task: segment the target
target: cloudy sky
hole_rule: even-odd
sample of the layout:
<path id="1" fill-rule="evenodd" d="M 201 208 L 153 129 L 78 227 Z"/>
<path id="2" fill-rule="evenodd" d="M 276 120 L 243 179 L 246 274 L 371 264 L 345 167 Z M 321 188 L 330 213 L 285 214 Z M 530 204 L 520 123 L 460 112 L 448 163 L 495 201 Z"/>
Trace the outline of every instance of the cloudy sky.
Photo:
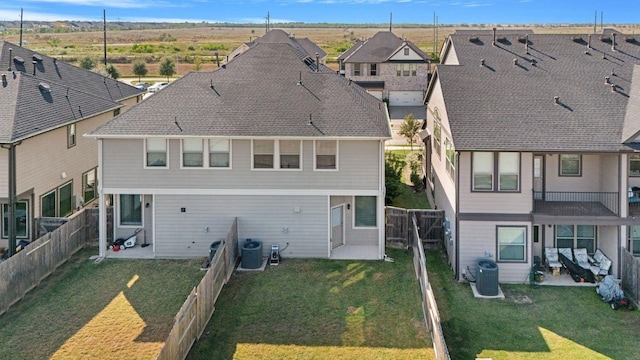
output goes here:
<path id="1" fill-rule="evenodd" d="M 393 15 L 393 23 L 432 23 L 436 12 L 439 24 L 476 24 L 593 23 L 596 17 L 599 24 L 602 12 L 605 23 L 621 24 L 640 23 L 640 0 L 599 1 L 591 0 L 464 0 L 455 1 L 435 0 L 279 0 L 275 1 L 257 0 L 242 0 L 238 1 L 224 0 L 27 0 L 13 1 L 7 0 L 0 3 L 0 21 L 14 21 L 20 19 L 20 8 L 24 9 L 24 20 L 78 20 L 101 21 L 103 8 L 107 11 L 107 21 L 112 21 L 213 22 L 252 23 L 263 24 L 268 11 L 272 22 L 339 23 L 388 23 L 391 12 Z"/>

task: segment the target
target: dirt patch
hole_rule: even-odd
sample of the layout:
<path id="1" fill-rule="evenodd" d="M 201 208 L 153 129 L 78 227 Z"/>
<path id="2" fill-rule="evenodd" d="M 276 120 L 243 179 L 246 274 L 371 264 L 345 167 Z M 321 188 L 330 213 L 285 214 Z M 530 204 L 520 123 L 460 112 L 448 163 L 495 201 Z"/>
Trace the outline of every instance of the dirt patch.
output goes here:
<path id="1" fill-rule="evenodd" d="M 527 295 L 523 294 L 516 294 L 518 295 L 514 295 L 513 298 L 514 303 L 519 304 L 534 304 L 533 299 Z"/>

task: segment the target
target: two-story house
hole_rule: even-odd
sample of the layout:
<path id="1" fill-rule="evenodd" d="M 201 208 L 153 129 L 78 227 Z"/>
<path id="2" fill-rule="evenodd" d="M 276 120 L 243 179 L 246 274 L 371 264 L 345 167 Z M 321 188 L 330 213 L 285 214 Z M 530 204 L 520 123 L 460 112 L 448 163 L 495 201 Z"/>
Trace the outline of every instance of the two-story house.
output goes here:
<path id="1" fill-rule="evenodd" d="M 422 107 L 425 93 L 427 89 L 430 70 L 430 57 L 410 41 L 401 38 L 389 31 L 382 31 L 377 33 L 372 37 L 363 41 L 356 41 L 351 47 L 338 57 L 340 73 L 360 85 L 373 95 L 382 100 L 387 99 L 390 107 L 401 106 L 407 107 L 412 106 Z M 422 118 L 423 113 L 413 114 Z"/>
<path id="2" fill-rule="evenodd" d="M 262 241 L 265 256 L 273 244 L 279 244 L 283 257 L 382 259 L 384 254 L 384 141 L 390 138 L 390 124 L 385 104 L 323 65 L 319 65 L 305 53 L 287 43 L 258 43 L 214 72 L 191 72 L 165 89 L 87 135 L 97 139 L 100 156 L 99 176 L 100 208 L 100 256 L 116 256 L 107 246 L 107 231 L 115 233 L 114 238 L 124 238 L 143 228 L 149 246 L 138 250 L 143 256 L 164 258 L 206 256 L 211 243 L 224 237 L 237 217 L 240 242 L 247 238 Z M 111 204 L 115 210 L 113 227 L 107 228 L 107 208 Z"/>
<path id="3" fill-rule="evenodd" d="M 265 35 L 258 37 L 240 45 L 239 47 L 234 49 L 228 56 L 229 61 L 259 43 L 267 44 L 272 43 L 286 43 L 303 52 L 304 52 L 315 61 L 321 64 L 326 64 L 326 52 L 315 43 L 308 38 L 297 38 L 292 33 L 291 35 L 280 29 L 273 29 L 268 31 Z"/>
<path id="4" fill-rule="evenodd" d="M 77 209 L 90 203 L 97 197 L 97 177 L 98 155 L 96 141 L 79 136 L 102 124 L 141 99 L 141 92 L 134 87 L 7 42 L 0 41 L 0 164 L 0 199 L 2 215 L 0 246 L 7 246 L 16 239 L 32 240 L 39 235 L 33 219 L 44 217 L 66 217 Z M 15 214 L 11 214 L 9 203 L 15 203 Z"/>
<path id="5" fill-rule="evenodd" d="M 612 32 L 590 35 L 504 34 L 495 31 L 455 34 L 447 38 L 427 93 L 427 129 L 423 133 L 427 151 L 427 175 L 432 203 L 445 212 L 450 221 L 451 236 L 445 241 L 449 260 L 458 279 L 480 258 L 490 257 L 499 263 L 499 282 L 520 283 L 526 280 L 535 257 L 544 258 L 544 248 L 586 248 L 591 255 L 599 247 L 613 262 L 611 273 L 619 276 L 621 271 L 621 252 L 626 249 L 640 255 L 640 227 L 627 189 L 640 185 L 640 164 L 638 134 L 640 130 L 640 43 L 634 37 Z"/>

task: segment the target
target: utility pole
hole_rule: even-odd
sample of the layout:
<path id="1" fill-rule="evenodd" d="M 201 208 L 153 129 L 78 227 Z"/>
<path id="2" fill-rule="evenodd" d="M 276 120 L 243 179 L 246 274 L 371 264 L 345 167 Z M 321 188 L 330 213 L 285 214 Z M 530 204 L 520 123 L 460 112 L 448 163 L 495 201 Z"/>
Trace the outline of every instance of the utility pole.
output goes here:
<path id="1" fill-rule="evenodd" d="M 20 20 L 20 42 L 19 46 L 22 47 L 23 43 L 23 37 L 22 39 L 23 33 L 23 10 L 21 7 Z"/>
<path id="2" fill-rule="evenodd" d="M 103 9 L 103 35 L 104 41 L 103 45 L 104 49 L 104 64 L 106 67 L 107 63 L 107 48 L 106 29 L 106 11 L 107 10 Z"/>

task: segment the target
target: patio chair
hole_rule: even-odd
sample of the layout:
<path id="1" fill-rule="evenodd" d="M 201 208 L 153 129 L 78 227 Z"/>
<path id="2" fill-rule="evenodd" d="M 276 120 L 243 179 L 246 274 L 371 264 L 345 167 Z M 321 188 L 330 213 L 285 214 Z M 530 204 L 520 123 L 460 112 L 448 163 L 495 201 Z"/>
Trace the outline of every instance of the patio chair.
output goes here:
<path id="1" fill-rule="evenodd" d="M 574 257 L 576 263 L 581 267 L 588 270 L 591 270 L 591 265 L 589 262 L 589 256 L 586 248 L 575 248 L 577 249 L 573 249 Z"/>
<path id="2" fill-rule="evenodd" d="M 563 254 L 568 260 L 573 262 L 574 260 L 573 252 L 571 248 L 558 248 L 558 250 L 559 254 Z"/>
<path id="3" fill-rule="evenodd" d="M 597 249 L 593 257 L 592 265 L 590 268 L 591 272 L 596 276 L 607 276 L 611 267 L 612 263 L 600 249 Z"/>
<path id="4" fill-rule="evenodd" d="M 560 269 L 562 265 L 561 264 L 558 257 L 558 249 L 554 247 L 550 247 L 552 248 L 545 248 L 545 259 L 547 267 L 549 271 L 552 271 L 552 269 Z"/>

